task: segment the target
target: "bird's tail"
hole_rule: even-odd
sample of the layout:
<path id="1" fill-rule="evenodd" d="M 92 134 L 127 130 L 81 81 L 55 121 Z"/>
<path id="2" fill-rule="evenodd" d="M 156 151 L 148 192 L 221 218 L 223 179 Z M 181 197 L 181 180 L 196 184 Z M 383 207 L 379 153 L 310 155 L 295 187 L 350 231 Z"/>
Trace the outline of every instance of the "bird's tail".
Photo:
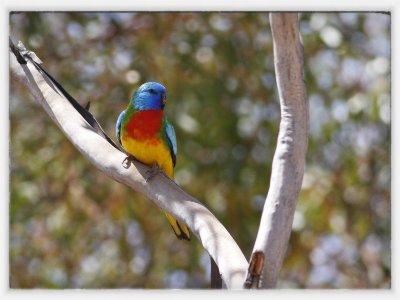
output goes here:
<path id="1" fill-rule="evenodd" d="M 173 216 L 166 212 L 164 212 L 168 221 L 170 224 L 175 234 L 178 238 L 179 239 L 184 239 L 190 241 L 190 234 L 188 229 L 187 226 L 182 223 L 178 222 Z"/>

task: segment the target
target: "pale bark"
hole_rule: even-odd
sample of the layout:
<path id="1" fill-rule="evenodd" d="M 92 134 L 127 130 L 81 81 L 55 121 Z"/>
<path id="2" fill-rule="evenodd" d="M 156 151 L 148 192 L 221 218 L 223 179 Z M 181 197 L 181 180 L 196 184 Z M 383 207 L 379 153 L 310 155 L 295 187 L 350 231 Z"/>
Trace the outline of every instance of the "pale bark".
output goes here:
<path id="1" fill-rule="evenodd" d="M 218 266 L 227 288 L 242 288 L 246 270 L 248 263 L 240 249 L 229 233 L 210 211 L 196 199 L 187 194 L 176 184 L 166 176 L 158 175 L 148 182 L 145 180 L 148 167 L 136 161 L 131 163 L 129 167 L 122 165 L 126 155 L 114 147 L 95 131 L 91 125 L 80 115 L 63 94 L 52 82 L 50 78 L 36 67 L 29 58 L 30 54 L 23 51 L 24 57 L 28 59 L 26 64 L 20 64 L 14 54 L 10 51 L 10 65 L 11 75 L 24 83 L 31 93 L 36 102 L 40 104 L 80 153 L 96 167 L 110 177 L 119 182 L 146 196 L 162 209 L 168 212 L 180 221 L 186 224 L 212 257 Z"/>
<path id="2" fill-rule="evenodd" d="M 271 13 L 270 18 L 273 42 L 275 69 L 281 109 L 281 120 L 276 150 L 273 160 L 269 191 L 266 199 L 254 248 L 252 258 L 247 278 L 247 287 L 253 287 L 271 288 L 275 287 L 286 251 L 291 231 L 294 213 L 301 188 L 304 171 L 308 139 L 308 106 L 303 75 L 303 48 L 300 39 L 298 13 Z M 260 282 L 253 282 L 259 278 L 256 270 L 261 270 Z"/>

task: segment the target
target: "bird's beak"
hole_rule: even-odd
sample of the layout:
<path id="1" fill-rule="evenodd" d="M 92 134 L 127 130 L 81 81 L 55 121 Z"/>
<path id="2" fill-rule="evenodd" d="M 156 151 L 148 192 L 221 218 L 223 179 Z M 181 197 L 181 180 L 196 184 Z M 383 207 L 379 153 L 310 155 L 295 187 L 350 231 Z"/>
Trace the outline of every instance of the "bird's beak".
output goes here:
<path id="1" fill-rule="evenodd" d="M 163 93 L 162 96 L 162 107 L 163 109 L 166 103 L 167 97 L 166 93 Z"/>

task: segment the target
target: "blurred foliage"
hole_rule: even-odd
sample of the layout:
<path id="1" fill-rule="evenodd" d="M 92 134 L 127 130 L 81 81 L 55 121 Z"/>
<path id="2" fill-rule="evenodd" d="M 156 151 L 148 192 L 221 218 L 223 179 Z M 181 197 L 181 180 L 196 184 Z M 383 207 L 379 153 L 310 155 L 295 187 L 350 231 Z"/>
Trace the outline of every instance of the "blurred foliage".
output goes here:
<path id="1" fill-rule="evenodd" d="M 272 44 L 268 13 L 59 13 L 25 12 L 10 15 L 10 35 L 16 43 L 19 39 L 44 61 L 44 66 L 83 106 L 90 100 L 92 113 L 115 140 L 114 125 L 119 114 L 127 104 L 132 92 L 144 81 L 159 81 L 167 87 L 169 98 L 166 110 L 176 129 L 178 144 L 176 180 L 185 190 L 208 206 L 229 230 L 246 256 L 250 256 L 267 190 L 279 125 L 280 111 L 274 75 Z M 300 21 L 305 51 L 305 74 L 310 110 L 310 136 L 306 170 L 302 191 L 295 216 L 290 244 L 278 286 L 288 288 L 389 288 L 391 278 L 390 249 L 390 15 L 375 13 L 304 13 Z M 10 173 L 10 280 L 12 288 L 209 288 L 209 257 L 195 238 L 189 243 L 177 241 L 160 210 L 143 197 L 101 173 L 80 155 L 42 109 L 31 100 L 25 87 L 10 81 Z"/>

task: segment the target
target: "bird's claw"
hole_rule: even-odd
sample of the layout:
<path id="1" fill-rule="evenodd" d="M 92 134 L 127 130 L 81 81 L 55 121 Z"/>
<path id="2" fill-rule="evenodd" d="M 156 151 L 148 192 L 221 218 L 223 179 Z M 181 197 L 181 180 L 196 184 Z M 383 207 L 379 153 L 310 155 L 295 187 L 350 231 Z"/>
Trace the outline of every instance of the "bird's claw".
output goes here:
<path id="1" fill-rule="evenodd" d="M 161 173 L 162 171 L 162 169 L 157 165 L 153 165 L 149 170 L 145 172 L 145 173 L 147 177 L 145 178 L 146 182 L 148 182 L 153 179 L 156 175 Z"/>
<path id="2" fill-rule="evenodd" d="M 135 160 L 135 158 L 133 156 L 129 155 L 126 157 L 125 158 L 122 163 L 125 168 L 129 168 L 133 160 Z"/>

